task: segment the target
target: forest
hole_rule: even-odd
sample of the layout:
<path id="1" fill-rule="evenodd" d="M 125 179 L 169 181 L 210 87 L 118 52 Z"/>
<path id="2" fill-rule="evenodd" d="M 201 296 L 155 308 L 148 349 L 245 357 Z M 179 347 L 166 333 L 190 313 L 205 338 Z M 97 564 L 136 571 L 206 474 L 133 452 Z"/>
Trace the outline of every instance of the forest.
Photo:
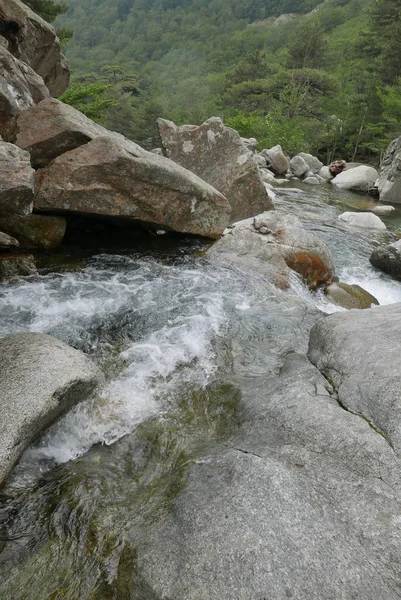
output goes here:
<path id="1" fill-rule="evenodd" d="M 198 124 L 211 116 L 220 116 L 243 135 L 257 137 L 260 148 L 280 143 L 287 152 L 309 151 L 318 154 L 326 163 L 335 157 L 377 163 L 390 140 L 400 134 L 401 102 L 401 0 L 188 0 L 67 0 L 64 4 L 49 0 L 25 0 L 32 8 L 54 23 L 59 33 L 72 68 L 72 85 L 61 99 L 73 105 L 95 120 L 148 147 L 154 144 L 154 121 L 159 116 L 181 123 Z"/>

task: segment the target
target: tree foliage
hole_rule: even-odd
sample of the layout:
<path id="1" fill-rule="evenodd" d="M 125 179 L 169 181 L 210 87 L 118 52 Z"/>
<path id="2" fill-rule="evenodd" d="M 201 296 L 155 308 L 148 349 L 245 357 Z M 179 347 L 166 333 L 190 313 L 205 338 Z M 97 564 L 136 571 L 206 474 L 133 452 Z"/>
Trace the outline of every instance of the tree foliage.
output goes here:
<path id="1" fill-rule="evenodd" d="M 74 69 L 73 82 L 82 86 L 101 85 L 98 91 L 85 99 L 71 100 L 88 111 L 93 101 L 97 120 L 141 143 L 152 143 L 154 119 L 161 115 L 178 123 L 199 123 L 213 115 L 220 116 L 247 135 L 259 136 L 261 145 L 281 143 L 288 152 L 297 144 L 319 154 L 324 160 L 334 154 L 350 160 L 357 146 L 359 158 L 374 161 L 391 137 L 397 134 L 401 69 L 401 0 L 223 0 L 68 0 L 69 12 L 58 17 L 56 24 L 74 31 L 74 37 L 66 46 L 67 55 Z"/>

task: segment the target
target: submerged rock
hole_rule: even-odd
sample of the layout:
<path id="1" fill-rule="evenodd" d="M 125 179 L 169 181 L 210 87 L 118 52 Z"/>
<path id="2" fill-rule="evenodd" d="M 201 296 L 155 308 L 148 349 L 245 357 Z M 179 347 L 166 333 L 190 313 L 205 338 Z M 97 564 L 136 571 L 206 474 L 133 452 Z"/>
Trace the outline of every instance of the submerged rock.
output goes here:
<path id="1" fill-rule="evenodd" d="M 381 431 L 397 453 L 401 454 L 401 416 L 399 405 L 401 390 L 401 376 L 398 360 L 401 349 L 401 303 L 365 310 L 331 315 L 318 323 L 311 331 L 309 350 L 310 359 L 325 376 L 331 378 L 338 393 L 340 402 L 349 410 L 361 415 Z"/>
<path id="2" fill-rule="evenodd" d="M 37 170 L 36 183 L 35 208 L 40 211 L 75 213 L 125 218 L 171 230 L 216 238 L 223 232 L 229 221 L 230 207 L 226 198 L 215 189 L 195 175 L 174 162 L 144 150 L 135 144 L 118 137 L 111 136 L 95 139 L 76 149 L 59 156 L 46 168 Z"/>
<path id="3" fill-rule="evenodd" d="M 157 125 L 164 155 L 197 175 L 221 192 L 229 200 L 231 207 L 231 222 L 253 216 L 265 210 L 273 209 L 273 204 L 265 190 L 253 153 L 248 150 L 235 130 L 225 126 L 220 118 L 213 117 L 199 126 L 185 125 L 178 128 L 173 122 L 158 118 Z"/>
<path id="4" fill-rule="evenodd" d="M 42 215 L 33 214 L 25 216 L 14 215 L 6 217 L 0 217 L 0 227 L 8 233 L 17 237 L 22 248 L 54 248 L 60 245 L 63 239 L 66 228 L 66 220 L 62 217 L 48 216 Z"/>
<path id="5" fill-rule="evenodd" d="M 401 240 L 397 241 L 397 242 L 374 249 L 369 259 L 371 264 L 375 267 L 390 275 L 401 282 Z"/>
<path id="6" fill-rule="evenodd" d="M 21 276 L 28 276 L 37 274 L 37 271 L 33 255 L 27 254 L 0 254 L 0 282 L 5 283 L 3 282 L 12 283 L 18 281 Z"/>
<path id="7" fill-rule="evenodd" d="M 379 216 L 388 216 L 392 214 L 395 210 L 395 207 L 390 205 L 377 205 L 371 209 L 373 213 Z"/>
<path id="8" fill-rule="evenodd" d="M 346 170 L 345 170 L 332 179 L 331 183 L 341 189 L 353 190 L 366 192 L 373 187 L 379 175 L 377 171 L 372 167 L 364 165 L 362 165 Z"/>
<path id="9" fill-rule="evenodd" d="M 42 77 L 51 95 L 56 96 L 61 94 L 67 89 L 69 81 L 69 69 L 67 61 L 60 51 L 60 44 L 53 27 L 34 12 L 27 6 L 19 0 L 0 0 L 0 10 L 2 26 L 0 35 L 7 41 L 10 53 L 30 67 Z"/>
<path id="10" fill-rule="evenodd" d="M 0 339 L 0 385 L 1 393 L 0 414 L 0 484 L 5 478 L 27 445 L 62 413 L 89 395 L 102 379 L 102 374 L 96 365 L 81 352 L 50 336 L 37 333 L 19 333 Z"/>
<path id="11" fill-rule="evenodd" d="M 338 218 L 348 224 L 354 227 L 363 228 L 369 228 L 371 229 L 384 230 L 388 228 L 386 226 L 380 218 L 372 213 L 367 213 L 359 212 L 361 213 L 351 212 L 343 212 Z"/>
<path id="12" fill-rule="evenodd" d="M 250 268 L 257 269 L 265 276 L 281 287 L 288 287 L 289 268 L 302 275 L 310 287 L 314 288 L 331 282 L 334 274 L 334 267 L 331 252 L 324 243 L 311 233 L 305 231 L 297 218 L 290 215 L 283 215 L 271 210 L 252 219 L 243 220 L 235 224 L 224 233 L 223 237 L 210 248 L 208 252 L 209 256 L 230 256 L 233 261 L 240 259 L 245 263 L 249 261 Z"/>
<path id="13" fill-rule="evenodd" d="M 350 285 L 342 282 L 333 282 L 330 286 L 326 287 L 324 291 L 330 301 L 346 309 L 364 309 L 371 308 L 372 304 L 379 305 L 378 301 L 375 297 L 358 285 L 354 284 Z"/>
<path id="14" fill-rule="evenodd" d="M 13 145 L 0 140 L 0 215 L 6 215 L 13 214 L 26 215 L 32 212 L 34 192 L 34 179 L 35 173 L 31 166 L 29 154 Z"/>

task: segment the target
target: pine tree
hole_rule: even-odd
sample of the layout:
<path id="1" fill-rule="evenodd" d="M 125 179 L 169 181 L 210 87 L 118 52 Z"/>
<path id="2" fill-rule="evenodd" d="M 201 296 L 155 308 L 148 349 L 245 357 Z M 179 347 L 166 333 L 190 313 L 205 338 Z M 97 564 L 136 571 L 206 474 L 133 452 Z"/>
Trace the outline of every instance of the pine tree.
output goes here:
<path id="1" fill-rule="evenodd" d="M 53 0 L 22 0 L 25 4 L 44 19 L 49 22 L 53 22 L 59 14 L 63 14 L 67 11 L 68 7 L 66 4 L 60 4 Z"/>

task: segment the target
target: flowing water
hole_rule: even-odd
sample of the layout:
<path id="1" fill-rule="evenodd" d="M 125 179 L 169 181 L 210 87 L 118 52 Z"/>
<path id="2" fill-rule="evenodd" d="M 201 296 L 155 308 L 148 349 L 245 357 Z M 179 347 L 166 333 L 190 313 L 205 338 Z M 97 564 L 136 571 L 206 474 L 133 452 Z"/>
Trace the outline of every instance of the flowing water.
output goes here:
<path id="1" fill-rule="evenodd" d="M 152 527 L 166 516 L 184 483 L 188 466 L 207 448 L 228 438 L 241 423 L 241 381 L 278 373 L 286 352 L 306 352 L 310 327 L 322 314 L 342 310 L 328 302 L 322 292 L 311 293 L 295 275 L 289 292 L 282 292 L 255 273 L 211 264 L 202 251 L 207 246 L 198 241 L 166 235 L 156 241 L 151 235 L 127 248 L 85 252 L 73 257 L 62 253 L 50 260 L 44 256 L 40 276 L 14 285 L 0 286 L 0 337 L 17 331 L 33 331 L 51 334 L 90 355 L 106 374 L 106 382 L 98 392 L 65 415 L 25 452 L 0 495 L 0 598 L 70 600 L 130 598 L 136 555 Z M 336 219 L 344 210 L 361 210 L 373 203 L 364 196 L 338 192 L 326 185 L 299 193 L 279 192 L 276 209 L 297 215 L 306 227 L 324 240 L 333 252 L 337 273 L 342 281 L 360 284 L 385 304 L 401 301 L 401 284 L 370 267 L 368 259 L 374 245 L 392 240 L 401 228 L 401 214 L 397 211 L 386 221 L 388 232 L 357 231 Z M 138 598 L 154 598 L 145 591 Z"/>

